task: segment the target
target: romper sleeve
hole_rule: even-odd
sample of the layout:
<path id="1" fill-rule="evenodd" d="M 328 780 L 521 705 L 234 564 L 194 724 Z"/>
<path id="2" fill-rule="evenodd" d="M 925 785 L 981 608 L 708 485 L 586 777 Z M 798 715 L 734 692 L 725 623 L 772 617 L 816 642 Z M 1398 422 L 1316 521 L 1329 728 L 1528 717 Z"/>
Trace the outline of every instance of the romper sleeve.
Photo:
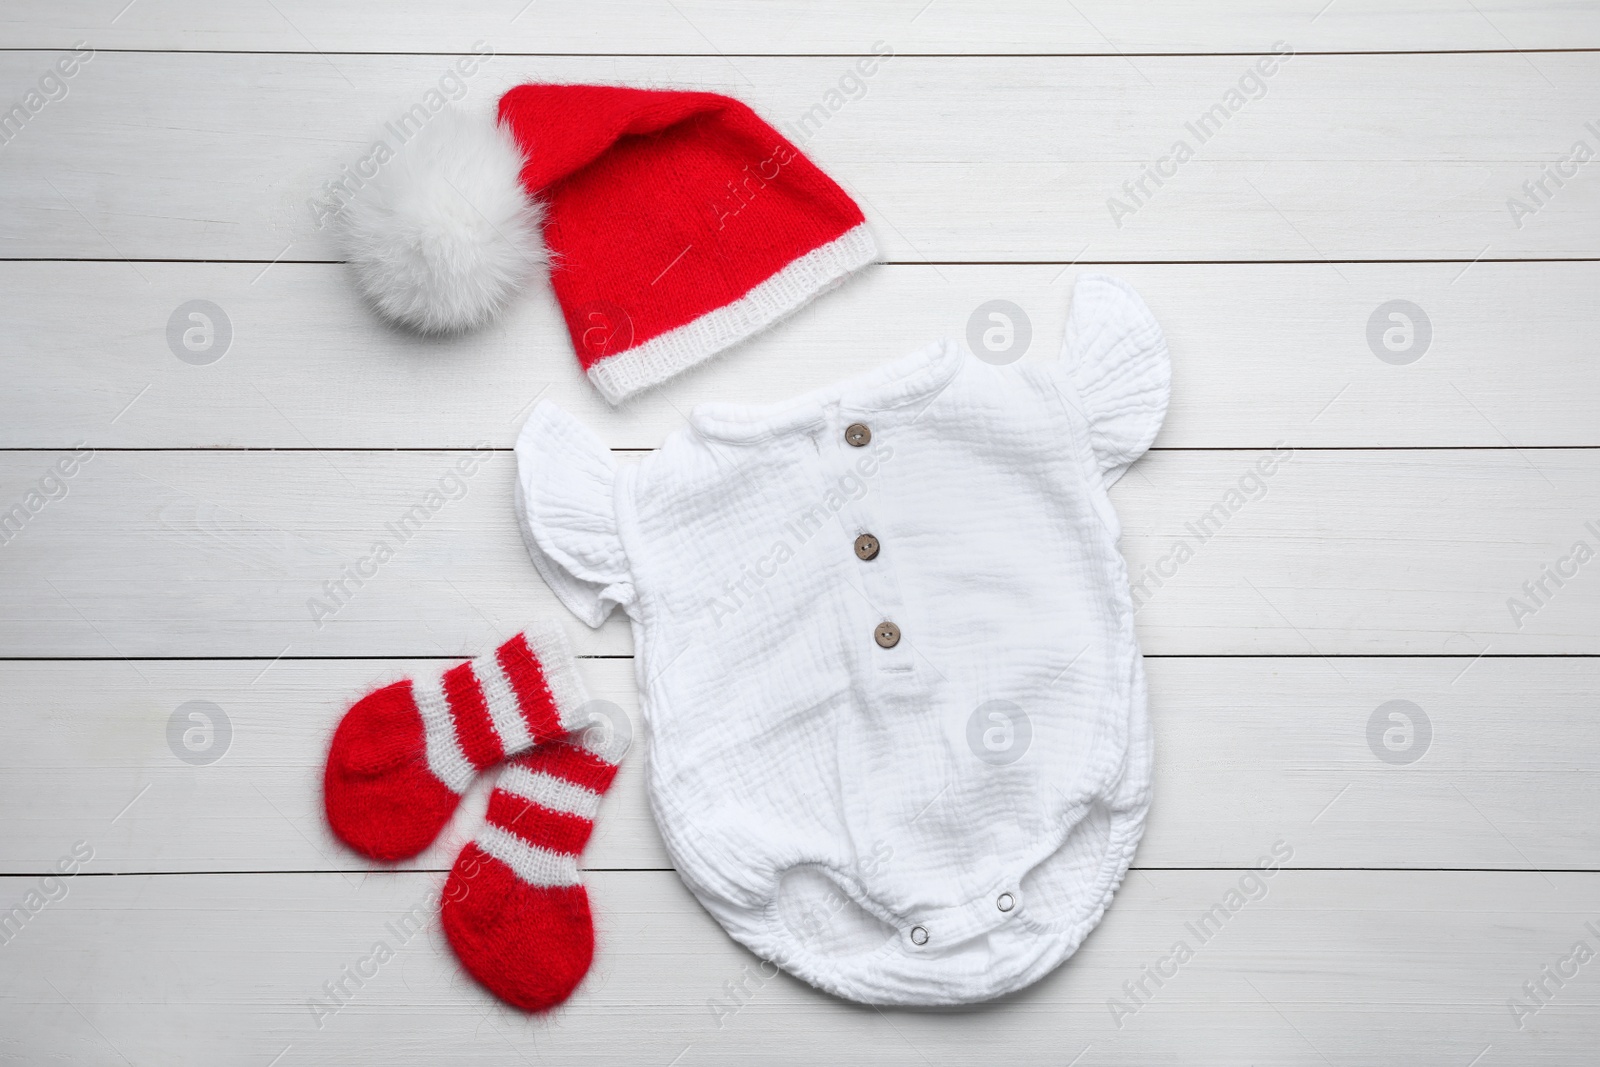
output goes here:
<path id="1" fill-rule="evenodd" d="M 1106 274 L 1090 274 L 1081 276 L 1074 287 L 1061 369 L 1076 393 L 1085 418 L 1094 459 L 1108 488 L 1150 447 L 1164 419 L 1170 394 L 1170 359 L 1162 331 L 1143 300 L 1131 286 Z"/>
<path id="2" fill-rule="evenodd" d="M 520 433 L 515 447 L 517 463 L 516 508 L 520 529 L 537 571 L 567 608 L 590 627 L 599 627 L 617 605 L 629 610 L 635 598 L 631 572 L 618 531 L 614 497 L 616 469 L 610 450 L 586 427 L 555 404 L 545 401 L 536 406 Z"/>

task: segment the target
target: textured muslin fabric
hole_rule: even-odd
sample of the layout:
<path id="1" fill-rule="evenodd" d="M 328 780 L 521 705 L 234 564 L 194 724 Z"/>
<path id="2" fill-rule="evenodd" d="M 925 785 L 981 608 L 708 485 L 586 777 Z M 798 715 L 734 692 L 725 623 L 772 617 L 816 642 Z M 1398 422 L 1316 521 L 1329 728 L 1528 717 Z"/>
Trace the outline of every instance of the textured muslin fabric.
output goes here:
<path id="1" fill-rule="evenodd" d="M 1061 358 L 993 367 L 945 341 L 843 383 L 779 405 L 704 404 L 655 454 L 620 468 L 594 434 L 549 402 L 532 413 L 517 442 L 519 522 L 537 568 L 565 604 L 592 627 L 620 606 L 631 621 L 649 746 L 648 782 L 655 816 L 682 879 L 729 933 L 763 958 L 836 995 L 873 1004 L 945 1005 L 995 998 L 1040 978 L 1072 953 L 1103 912 L 1132 859 L 1148 805 L 1151 751 L 1142 668 L 1109 486 L 1151 444 L 1164 416 L 1171 377 L 1162 333 L 1137 293 L 1116 279 L 1090 274 L 1077 283 Z"/>

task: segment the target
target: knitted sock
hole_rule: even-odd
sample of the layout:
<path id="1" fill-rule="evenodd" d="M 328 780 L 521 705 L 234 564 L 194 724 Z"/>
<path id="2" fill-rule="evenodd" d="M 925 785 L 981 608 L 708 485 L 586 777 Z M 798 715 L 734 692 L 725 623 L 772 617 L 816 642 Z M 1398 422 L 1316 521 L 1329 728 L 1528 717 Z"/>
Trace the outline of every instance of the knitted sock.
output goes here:
<path id="1" fill-rule="evenodd" d="M 627 740 L 583 735 L 546 745 L 511 762 L 500 774 L 490 800 L 486 824 L 460 854 L 447 881 L 441 904 L 442 925 L 462 965 L 495 995 L 524 1010 L 541 1011 L 564 1001 L 588 971 L 593 956 L 594 934 L 588 899 L 576 862 L 589 838 L 600 801 L 613 779 Z"/>
<path id="2" fill-rule="evenodd" d="M 510 756 L 586 724 L 575 721 L 586 697 L 562 631 L 553 625 L 513 636 L 492 654 L 453 667 L 442 673 L 382 687 L 359 701 L 344 716 L 330 746 L 324 779 L 326 814 L 335 833 L 357 851 L 380 860 L 400 860 L 415 855 L 436 838 L 478 772 Z"/>

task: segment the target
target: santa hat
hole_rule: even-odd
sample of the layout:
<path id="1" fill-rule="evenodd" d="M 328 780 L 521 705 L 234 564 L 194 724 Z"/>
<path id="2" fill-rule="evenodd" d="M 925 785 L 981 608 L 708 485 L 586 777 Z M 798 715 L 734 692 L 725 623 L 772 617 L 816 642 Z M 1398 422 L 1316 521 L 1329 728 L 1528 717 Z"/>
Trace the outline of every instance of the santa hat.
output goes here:
<path id="1" fill-rule="evenodd" d="M 445 111 L 416 127 L 389 127 L 405 141 L 355 196 L 341 217 L 347 252 L 364 292 L 383 315 L 426 333 L 466 330 L 490 320 L 546 264 L 580 363 L 593 383 L 612 404 L 655 385 L 770 326 L 877 257 L 860 209 L 834 182 L 745 104 L 711 93 L 581 85 L 528 84 L 512 89 L 499 101 L 498 122 Z"/>

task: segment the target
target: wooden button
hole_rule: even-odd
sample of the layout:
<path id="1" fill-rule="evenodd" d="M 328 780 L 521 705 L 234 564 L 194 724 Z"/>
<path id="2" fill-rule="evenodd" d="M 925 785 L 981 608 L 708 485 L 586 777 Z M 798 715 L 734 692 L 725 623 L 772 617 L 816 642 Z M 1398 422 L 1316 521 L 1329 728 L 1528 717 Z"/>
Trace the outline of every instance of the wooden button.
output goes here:
<path id="1" fill-rule="evenodd" d="M 875 559 L 879 553 L 880 547 L 878 540 L 872 534 L 862 534 L 854 540 L 854 550 L 859 559 L 863 561 L 869 561 Z"/>
<path id="2" fill-rule="evenodd" d="M 899 627 L 892 622 L 884 621 L 877 626 L 874 632 L 874 639 L 879 646 L 886 649 L 893 648 L 898 644 L 901 634 Z"/>
<path id="3" fill-rule="evenodd" d="M 872 435 L 869 427 L 861 423 L 853 423 L 845 430 L 845 439 L 848 444 L 854 447 L 862 447 L 870 443 Z"/>

